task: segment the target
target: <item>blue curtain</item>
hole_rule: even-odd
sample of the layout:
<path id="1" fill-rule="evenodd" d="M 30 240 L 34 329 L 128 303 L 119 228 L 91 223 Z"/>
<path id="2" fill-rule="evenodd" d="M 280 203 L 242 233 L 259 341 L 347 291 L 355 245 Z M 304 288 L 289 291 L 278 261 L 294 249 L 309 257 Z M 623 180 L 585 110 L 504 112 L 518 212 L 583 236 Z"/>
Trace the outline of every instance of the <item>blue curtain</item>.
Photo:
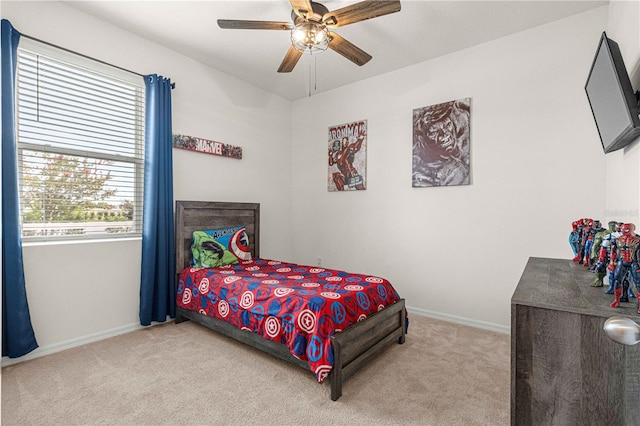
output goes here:
<path id="1" fill-rule="evenodd" d="M 18 191 L 18 173 L 14 100 L 17 57 L 17 49 L 20 33 L 4 18 L 1 22 L 1 64 L 2 146 L 1 154 L 2 164 L 2 253 L 2 356 L 13 358 L 25 355 L 38 347 L 32 327 L 26 293 L 23 263 Z"/>
<path id="2" fill-rule="evenodd" d="M 155 75 L 144 76 L 146 89 L 145 146 L 144 194 L 142 245 L 142 261 L 140 299 L 140 321 L 142 325 L 150 325 L 151 321 L 164 322 L 167 316 L 175 318 L 175 263 L 172 162 L 172 141 L 171 80 Z"/>

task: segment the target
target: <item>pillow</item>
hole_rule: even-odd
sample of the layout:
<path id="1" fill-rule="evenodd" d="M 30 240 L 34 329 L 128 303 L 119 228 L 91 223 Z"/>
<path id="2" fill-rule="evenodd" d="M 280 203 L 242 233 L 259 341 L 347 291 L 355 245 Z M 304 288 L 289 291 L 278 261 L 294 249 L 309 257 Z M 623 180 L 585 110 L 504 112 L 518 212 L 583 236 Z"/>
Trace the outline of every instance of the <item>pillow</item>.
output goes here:
<path id="1" fill-rule="evenodd" d="M 198 231 L 194 231 L 192 235 L 192 266 L 197 267 L 218 267 L 238 263 L 239 260 L 251 260 L 251 255 L 249 247 L 249 241 L 245 227 L 237 226 L 237 227 Z"/>

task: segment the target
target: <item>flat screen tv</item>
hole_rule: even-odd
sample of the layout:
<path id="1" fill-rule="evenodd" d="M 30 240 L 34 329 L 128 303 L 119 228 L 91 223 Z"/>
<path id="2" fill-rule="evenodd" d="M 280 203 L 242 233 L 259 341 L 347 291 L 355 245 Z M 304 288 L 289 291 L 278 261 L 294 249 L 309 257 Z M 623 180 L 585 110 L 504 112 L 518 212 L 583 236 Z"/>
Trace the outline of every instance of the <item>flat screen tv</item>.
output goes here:
<path id="1" fill-rule="evenodd" d="M 623 148 L 640 136 L 640 109 L 638 105 L 638 96 L 633 90 L 618 44 L 612 40 L 603 31 L 585 87 L 586 92 L 599 134 L 604 152 L 608 153 Z"/>

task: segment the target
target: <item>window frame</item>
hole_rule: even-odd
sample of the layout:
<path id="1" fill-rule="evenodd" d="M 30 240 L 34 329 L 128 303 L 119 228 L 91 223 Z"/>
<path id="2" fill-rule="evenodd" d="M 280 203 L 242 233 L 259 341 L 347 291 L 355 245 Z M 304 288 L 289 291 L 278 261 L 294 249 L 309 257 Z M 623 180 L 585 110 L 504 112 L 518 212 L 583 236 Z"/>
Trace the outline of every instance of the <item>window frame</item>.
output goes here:
<path id="1" fill-rule="evenodd" d="M 23 242 L 50 242 L 54 243 L 99 240 L 113 240 L 131 238 L 141 239 L 144 190 L 145 110 L 146 88 L 142 76 L 75 53 L 34 40 L 22 37 L 19 43 L 18 50 L 45 57 L 93 72 L 101 74 L 107 78 L 133 84 L 140 91 L 141 95 L 135 103 L 134 134 L 135 145 L 132 150 L 133 154 L 117 154 L 103 152 L 86 148 L 57 146 L 20 141 L 20 89 L 17 75 L 16 79 L 16 138 L 18 157 L 18 175 L 21 233 Z M 57 154 L 76 157 L 80 159 L 101 160 L 128 164 L 132 166 L 133 216 L 131 232 L 92 232 L 79 234 L 53 235 L 25 235 L 23 211 L 24 206 L 23 197 L 24 182 L 23 177 L 22 157 L 24 151 L 33 151 L 45 154 Z M 20 54 L 18 54 L 17 74 L 20 72 Z M 42 229 L 47 229 L 49 224 L 44 221 Z M 108 220 L 95 222 L 109 224 Z"/>

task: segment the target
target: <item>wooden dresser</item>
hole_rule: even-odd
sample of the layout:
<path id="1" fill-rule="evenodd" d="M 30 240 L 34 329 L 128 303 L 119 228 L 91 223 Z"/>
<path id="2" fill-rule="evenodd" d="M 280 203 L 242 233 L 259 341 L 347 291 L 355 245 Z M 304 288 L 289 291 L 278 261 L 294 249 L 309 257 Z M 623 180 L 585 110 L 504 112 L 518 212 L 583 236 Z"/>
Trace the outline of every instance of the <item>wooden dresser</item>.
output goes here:
<path id="1" fill-rule="evenodd" d="M 596 276 L 584 267 L 569 260 L 538 258 L 530 258 L 511 300 L 511 424 L 519 426 L 536 425 L 640 425 L 640 345 L 626 346 L 613 342 L 604 334 L 603 327 L 606 318 L 617 315 L 627 316 L 640 324 L 636 298 L 616 309 L 609 307 L 614 296 L 604 294 L 606 287 L 595 288 L 590 285 Z"/>

